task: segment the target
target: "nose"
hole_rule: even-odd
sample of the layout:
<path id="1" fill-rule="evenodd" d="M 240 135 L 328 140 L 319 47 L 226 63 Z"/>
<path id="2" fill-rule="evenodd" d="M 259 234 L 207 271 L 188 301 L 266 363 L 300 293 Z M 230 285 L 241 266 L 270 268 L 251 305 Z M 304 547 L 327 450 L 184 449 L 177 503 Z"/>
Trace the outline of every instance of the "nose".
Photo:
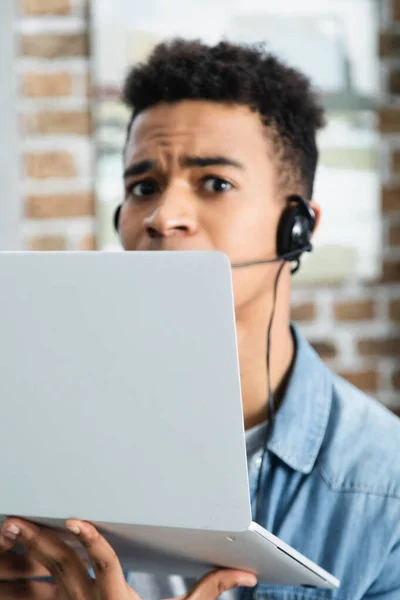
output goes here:
<path id="1" fill-rule="evenodd" d="M 149 237 L 154 238 L 171 237 L 175 235 L 180 236 L 189 236 L 194 234 L 197 228 L 194 202 L 188 198 L 182 198 L 182 192 L 172 191 L 165 191 L 151 215 L 144 219 L 143 224 Z"/>

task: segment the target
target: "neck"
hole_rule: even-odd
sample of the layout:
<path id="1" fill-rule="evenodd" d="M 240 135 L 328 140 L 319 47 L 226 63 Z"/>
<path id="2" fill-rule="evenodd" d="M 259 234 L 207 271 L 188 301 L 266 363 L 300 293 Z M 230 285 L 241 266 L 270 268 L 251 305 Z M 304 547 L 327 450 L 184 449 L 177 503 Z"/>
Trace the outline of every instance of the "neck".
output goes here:
<path id="1" fill-rule="evenodd" d="M 266 354 L 268 326 L 272 308 L 272 293 L 270 298 L 262 297 L 236 316 L 237 334 L 238 341 L 244 422 L 246 430 L 266 420 L 267 416 L 268 386 Z M 283 281 L 279 285 L 274 318 L 271 330 L 270 359 L 270 373 L 271 389 L 274 395 L 275 409 L 279 406 L 280 397 L 290 371 L 294 356 L 294 344 L 290 328 L 290 284 Z"/>

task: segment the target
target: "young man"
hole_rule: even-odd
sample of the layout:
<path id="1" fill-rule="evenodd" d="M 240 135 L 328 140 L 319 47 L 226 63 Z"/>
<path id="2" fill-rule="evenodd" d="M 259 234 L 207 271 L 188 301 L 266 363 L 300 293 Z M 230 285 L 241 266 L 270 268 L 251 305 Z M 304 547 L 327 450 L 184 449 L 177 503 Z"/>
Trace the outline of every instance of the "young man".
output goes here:
<path id="1" fill-rule="evenodd" d="M 147 63 L 134 68 L 125 83 L 124 98 L 133 111 L 125 151 L 125 200 L 116 219 L 124 250 L 219 250 L 225 252 L 233 264 L 278 258 L 296 238 L 298 224 L 311 230 L 318 225 L 320 210 L 312 200 L 314 174 L 317 164 L 316 131 L 323 126 L 323 111 L 307 79 L 261 49 L 225 43 L 210 47 L 198 42 L 177 41 L 157 46 Z M 255 589 L 258 599 L 302 600 L 334 598 L 344 600 L 400 600 L 400 476 L 396 461 L 400 452 L 400 426 L 395 416 L 328 370 L 290 321 L 291 261 L 280 259 L 232 270 L 251 493 L 254 507 L 259 506 L 259 523 L 342 580 L 339 592 L 261 585 Z M 126 585 L 117 560 L 104 540 L 87 523 L 71 522 L 88 553 L 98 577 L 94 585 L 72 551 L 47 532 L 14 518 L 3 524 L 3 547 L 7 551 L 17 539 L 28 548 L 33 572 L 45 568 L 55 575 L 60 589 L 31 587 L 24 597 L 122 600 L 136 596 Z M 180 579 L 131 574 L 127 581 L 146 599 L 184 595 L 192 583 Z M 227 571 L 210 575 L 189 593 L 190 598 L 213 598 L 234 585 L 255 584 L 242 573 Z M 266 420 L 269 385 L 275 396 L 275 416 L 268 438 Z M 267 330 L 273 308 L 275 283 L 277 298 L 271 334 L 270 369 L 266 360 Z M 1 570 L 13 579 L 16 572 L 7 553 L 8 567 L 3 559 Z M 17 584 L 10 584 L 2 598 L 16 598 Z M 294 194 L 308 201 L 304 206 L 292 200 Z M 260 486 L 256 486 L 261 463 Z"/>

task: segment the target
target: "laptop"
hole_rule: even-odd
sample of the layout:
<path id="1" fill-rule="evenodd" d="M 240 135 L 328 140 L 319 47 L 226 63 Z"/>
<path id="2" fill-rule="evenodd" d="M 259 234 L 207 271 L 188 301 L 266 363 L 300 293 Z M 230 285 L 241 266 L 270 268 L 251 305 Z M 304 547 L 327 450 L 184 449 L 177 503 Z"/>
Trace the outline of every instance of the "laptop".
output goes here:
<path id="1" fill-rule="evenodd" d="M 73 544 L 63 525 L 69 516 L 93 522 L 115 548 L 124 569 L 197 577 L 218 566 L 255 571 L 260 583 L 335 589 L 340 581 L 252 521 L 249 491 L 230 263 L 222 252 L 104 252 L 0 252 L 0 392 L 2 400 L 2 432 L 0 443 L 0 515 L 16 515 L 57 528 L 62 538 Z"/>

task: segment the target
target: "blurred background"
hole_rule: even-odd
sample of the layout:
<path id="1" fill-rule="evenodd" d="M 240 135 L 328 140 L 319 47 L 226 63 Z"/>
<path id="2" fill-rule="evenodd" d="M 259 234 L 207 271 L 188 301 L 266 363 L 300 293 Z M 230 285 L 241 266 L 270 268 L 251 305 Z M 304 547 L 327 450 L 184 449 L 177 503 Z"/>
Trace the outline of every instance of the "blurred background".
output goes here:
<path id="1" fill-rule="evenodd" d="M 1 154 L 0 249 L 121 251 L 112 228 L 112 213 L 122 197 L 122 154 L 128 113 L 119 100 L 122 81 L 129 67 L 147 56 L 158 41 L 178 34 L 214 42 L 223 37 L 244 42 L 266 42 L 269 48 L 309 75 L 320 92 L 327 110 L 328 126 L 318 139 L 321 156 L 314 198 L 323 208 L 323 218 L 315 242 L 316 248 L 294 280 L 293 318 L 329 366 L 400 414 L 400 0 L 194 0 L 148 0 L 144 3 L 120 0 L 7 0 L 0 5 L 0 150 Z"/>

